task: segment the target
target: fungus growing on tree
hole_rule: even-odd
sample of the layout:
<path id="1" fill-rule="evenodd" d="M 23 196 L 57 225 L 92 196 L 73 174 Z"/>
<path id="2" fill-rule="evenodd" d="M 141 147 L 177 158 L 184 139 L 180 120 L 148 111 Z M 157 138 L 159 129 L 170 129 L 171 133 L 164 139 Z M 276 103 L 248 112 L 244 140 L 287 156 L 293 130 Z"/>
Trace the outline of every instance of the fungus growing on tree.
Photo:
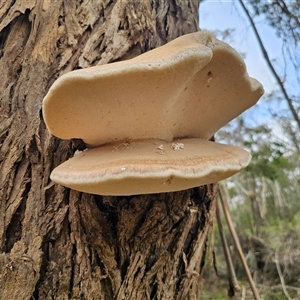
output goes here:
<path id="1" fill-rule="evenodd" d="M 43 102 L 43 114 L 47 127 L 52 134 L 62 139 L 80 138 L 85 142 L 88 149 L 59 166 L 51 173 L 51 180 L 76 190 L 103 195 L 129 195 L 176 191 L 211 183 L 227 178 L 247 166 L 251 157 L 245 150 L 232 146 L 206 141 L 219 129 L 241 113 L 256 103 L 263 93 L 263 88 L 259 82 L 248 76 L 244 62 L 238 53 L 228 45 L 216 39 L 208 31 L 198 31 L 178 38 L 165 45 L 129 60 L 74 71 L 61 76 L 50 89 Z"/>

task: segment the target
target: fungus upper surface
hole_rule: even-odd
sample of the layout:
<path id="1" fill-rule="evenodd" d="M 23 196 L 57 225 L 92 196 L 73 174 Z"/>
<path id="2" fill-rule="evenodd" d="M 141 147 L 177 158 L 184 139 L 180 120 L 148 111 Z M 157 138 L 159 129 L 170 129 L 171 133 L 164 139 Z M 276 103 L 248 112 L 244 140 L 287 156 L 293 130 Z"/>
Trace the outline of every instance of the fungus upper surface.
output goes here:
<path id="1" fill-rule="evenodd" d="M 101 195 L 124 195 L 145 194 L 177 191 L 219 181 L 233 175 L 249 164 L 250 156 L 248 152 L 238 147 L 216 143 L 200 139 L 183 139 L 178 141 L 168 142 L 160 140 L 133 141 L 129 143 L 116 143 L 86 150 L 60 165 L 51 173 L 51 180 L 76 190 Z"/>
<path id="2" fill-rule="evenodd" d="M 65 139 L 80 138 L 86 143 L 89 149 L 77 155 L 56 168 L 51 175 L 51 180 L 79 191 L 103 195 L 127 195 L 156 193 L 176 191 L 219 181 L 236 173 L 248 165 L 250 158 L 249 153 L 239 148 L 207 141 L 214 133 L 231 120 L 256 103 L 263 93 L 263 89 L 259 82 L 248 76 L 245 65 L 240 55 L 228 45 L 216 39 L 208 31 L 201 31 L 180 37 L 165 45 L 130 60 L 74 71 L 61 76 L 50 89 L 43 102 L 43 113 L 46 124 L 51 133 L 60 138 Z"/>
<path id="3" fill-rule="evenodd" d="M 143 139 L 159 139 L 171 141 L 175 138 L 190 137 L 208 139 L 220 128 L 245 110 L 254 105 L 263 93 L 263 89 L 259 82 L 248 76 L 243 60 L 237 52 L 226 44 L 216 39 L 208 31 L 198 31 L 178 38 L 165 45 L 130 60 L 74 71 L 61 76 L 53 85 L 43 101 L 43 115 L 48 128 L 52 134 L 63 139 L 80 138 L 90 147 L 97 146 L 126 139 L 138 140 Z"/>

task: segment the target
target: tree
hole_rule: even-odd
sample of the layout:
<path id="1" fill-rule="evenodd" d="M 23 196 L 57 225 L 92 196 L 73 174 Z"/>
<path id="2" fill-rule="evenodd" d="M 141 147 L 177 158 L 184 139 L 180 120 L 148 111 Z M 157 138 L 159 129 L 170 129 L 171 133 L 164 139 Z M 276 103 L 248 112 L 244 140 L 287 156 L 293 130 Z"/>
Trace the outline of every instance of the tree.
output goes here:
<path id="1" fill-rule="evenodd" d="M 270 94 L 270 98 L 274 98 L 286 102 L 288 110 L 281 111 L 274 114 L 274 117 L 279 119 L 291 141 L 299 154 L 299 138 L 298 134 L 300 126 L 299 109 L 299 96 L 297 87 L 300 83 L 299 73 L 300 59 L 299 55 L 300 29 L 300 5 L 299 1 L 295 1 L 273 0 L 268 2 L 259 0 L 253 0 L 249 1 L 253 11 L 252 15 L 244 1 L 238 0 L 241 6 L 250 23 L 253 30 L 259 46 L 263 54 L 266 63 L 277 84 L 279 92 L 276 96 Z M 274 29 L 277 35 L 282 40 L 282 57 L 284 64 L 282 75 L 276 68 L 276 63 L 270 59 L 263 40 L 260 35 L 259 29 L 254 18 L 261 15 Z M 289 119 L 291 118 L 295 121 L 293 122 Z"/>
<path id="2" fill-rule="evenodd" d="M 0 299 L 196 299 L 200 289 L 200 282 L 214 210 L 216 185 L 205 186 L 175 193 L 126 197 L 104 197 L 76 192 L 51 183 L 49 177 L 51 170 L 74 153 L 77 144 L 56 139 L 47 132 L 41 112 L 41 101 L 54 80 L 64 73 L 75 69 L 127 59 L 159 46 L 181 35 L 198 30 L 198 0 L 178 1 L 127 1 L 123 0 L 75 1 L 62 0 L 52 1 L 10 0 L 0 3 L 0 68 L 2 72 L 0 83 L 0 120 Z"/>
<path id="3" fill-rule="evenodd" d="M 239 145 L 249 150 L 252 156 L 251 164 L 242 172 L 220 185 L 230 204 L 230 211 L 244 251 L 256 266 L 258 271 L 255 276 L 260 284 L 260 295 L 274 299 L 277 295 L 273 288 L 276 283 L 281 282 L 279 286 L 284 292 L 279 298 L 287 297 L 286 288 L 294 293 L 293 288 L 297 283 L 287 283 L 289 278 L 295 278 L 292 274 L 298 270 L 295 264 L 295 259 L 292 259 L 294 268 L 284 261 L 284 257 L 293 257 L 293 245 L 299 242 L 294 232 L 299 226 L 299 151 L 299 114 L 300 110 L 299 101 L 299 76 L 300 6 L 300 1 L 273 0 L 269 1 L 256 0 L 244 1 L 231 1 L 232 10 L 241 19 L 245 21 L 244 32 L 250 25 L 253 32 L 267 65 L 276 83 L 265 99 L 267 103 L 260 102 L 263 107 L 268 104 L 269 110 L 267 114 L 263 109 L 253 110 L 251 115 L 238 118 L 227 127 L 216 135 L 216 140 Z M 268 43 L 265 28 L 267 22 L 276 34 L 278 39 L 277 47 L 282 51 L 282 56 L 274 58 L 273 45 Z M 235 29 L 228 29 L 221 33 L 215 32 L 220 36 L 231 41 L 235 39 L 233 33 Z M 232 26 L 232 18 L 228 18 L 228 27 Z M 277 258 L 277 252 L 281 254 L 281 258 Z M 286 270 L 283 275 L 280 268 Z M 253 60 L 253 64 L 259 63 Z"/>

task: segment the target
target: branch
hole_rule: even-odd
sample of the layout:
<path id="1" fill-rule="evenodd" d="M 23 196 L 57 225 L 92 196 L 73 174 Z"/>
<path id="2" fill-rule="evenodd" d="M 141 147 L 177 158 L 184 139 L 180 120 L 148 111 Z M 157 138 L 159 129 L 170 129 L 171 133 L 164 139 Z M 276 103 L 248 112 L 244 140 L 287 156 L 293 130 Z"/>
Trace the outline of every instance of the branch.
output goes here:
<path id="1" fill-rule="evenodd" d="M 285 2 L 281 0 L 277 0 L 279 1 L 276 1 L 277 5 L 281 8 L 282 12 L 286 14 L 290 19 L 293 19 L 297 26 L 300 28 L 300 23 L 297 16 L 292 13 L 289 9 Z"/>
<path id="2" fill-rule="evenodd" d="M 229 213 L 224 200 L 223 197 L 221 190 L 219 188 L 219 196 L 222 207 L 227 224 L 233 239 L 235 245 L 241 260 L 241 262 L 245 271 L 250 286 L 255 300 L 260 300 L 260 297 L 256 288 L 255 284 L 253 280 L 248 266 L 244 256 L 243 253 L 238 237 L 235 230 Z"/>
<path id="3" fill-rule="evenodd" d="M 275 262 L 279 277 L 280 277 L 280 279 L 283 291 L 286 296 L 288 300 L 292 300 L 288 293 L 288 292 L 285 285 L 283 274 L 282 274 L 278 258 L 277 250 L 276 250 L 274 262 Z"/>
<path id="4" fill-rule="evenodd" d="M 241 289 L 238 283 L 235 272 L 229 249 L 224 232 L 221 219 L 220 213 L 220 209 L 217 200 L 216 205 L 216 215 L 219 232 L 224 252 L 224 254 L 226 262 L 229 275 L 229 284 L 230 290 L 233 286 L 235 292 L 236 291 L 240 291 Z"/>
<path id="5" fill-rule="evenodd" d="M 242 0 L 238 0 L 248 18 L 258 42 L 261 50 L 266 61 L 271 71 L 271 72 L 275 78 L 287 102 L 291 112 L 299 128 L 300 128 L 300 119 L 296 110 L 294 106 L 293 107 L 293 102 L 291 98 L 289 96 L 285 88 L 283 83 L 280 78 L 273 66 L 259 34 L 255 24 L 250 14 L 243 1 Z"/>

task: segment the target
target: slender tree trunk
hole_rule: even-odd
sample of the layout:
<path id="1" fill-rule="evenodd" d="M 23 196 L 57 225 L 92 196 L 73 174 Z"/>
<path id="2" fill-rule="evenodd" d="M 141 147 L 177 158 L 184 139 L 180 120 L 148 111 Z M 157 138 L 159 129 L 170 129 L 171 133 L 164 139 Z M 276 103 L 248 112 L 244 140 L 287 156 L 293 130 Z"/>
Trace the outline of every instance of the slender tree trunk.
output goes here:
<path id="1" fill-rule="evenodd" d="M 70 1 L 66 0 L 7 0 L 0 2 L 0 210 L 0 299 L 151 299 L 199 299 L 201 273 L 207 248 L 206 243 L 212 224 L 216 191 L 214 185 L 201 187 L 176 193 L 134 196 L 130 197 L 103 197 L 76 192 L 50 182 L 49 175 L 53 168 L 70 157 L 76 149 L 73 143 L 56 139 L 47 132 L 41 113 L 41 102 L 49 87 L 60 75 L 71 70 L 133 57 L 167 42 L 181 35 L 198 30 L 198 0 L 151 0 L 147 1 L 97 0 Z"/>
<path id="2" fill-rule="evenodd" d="M 262 223 L 263 223 L 264 220 L 263 220 L 261 212 L 261 208 L 258 201 L 257 197 L 256 186 L 256 182 L 254 177 L 252 178 L 250 178 L 250 188 L 251 190 L 250 197 L 252 212 L 254 223 L 253 225 L 254 233 L 257 237 L 259 235 L 259 231 Z"/>

